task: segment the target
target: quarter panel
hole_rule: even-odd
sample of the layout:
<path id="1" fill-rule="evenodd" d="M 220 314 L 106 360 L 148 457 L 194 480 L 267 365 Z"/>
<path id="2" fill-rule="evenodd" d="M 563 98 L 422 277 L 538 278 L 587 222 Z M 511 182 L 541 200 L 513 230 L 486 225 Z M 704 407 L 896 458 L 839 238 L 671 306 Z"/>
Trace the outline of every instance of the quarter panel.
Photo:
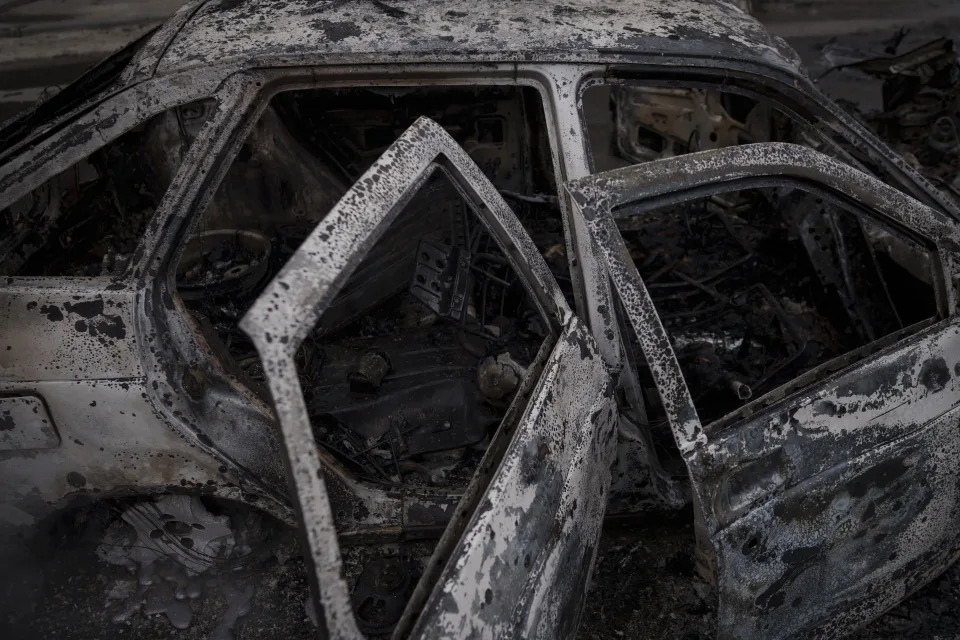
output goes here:
<path id="1" fill-rule="evenodd" d="M 225 497 L 239 498 L 242 480 L 233 471 L 170 428 L 148 400 L 143 379 L 122 380 L 28 381 L 14 384 L 0 381 L 0 393 L 26 392 L 43 397 L 60 437 L 59 446 L 43 449 L 0 451 L 0 531 L 11 525 L 31 525 L 47 516 L 71 498 L 136 494 L 176 487 L 196 489 Z"/>
<path id="2" fill-rule="evenodd" d="M 134 292 L 107 279 L 8 278 L 6 287 L 0 287 L 0 381 L 31 380 L 83 380 L 129 378 L 143 376 L 133 319 Z"/>

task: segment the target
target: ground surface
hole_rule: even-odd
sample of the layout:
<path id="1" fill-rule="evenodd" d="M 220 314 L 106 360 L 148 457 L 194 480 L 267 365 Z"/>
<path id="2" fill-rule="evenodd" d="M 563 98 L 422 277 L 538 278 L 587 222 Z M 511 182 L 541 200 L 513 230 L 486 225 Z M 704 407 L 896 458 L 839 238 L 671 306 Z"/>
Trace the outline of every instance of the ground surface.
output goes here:
<path id="1" fill-rule="evenodd" d="M 4 639 L 48 637 L 108 640 L 128 637 L 190 639 L 219 636 L 218 627 L 241 591 L 249 588 L 249 613 L 232 626 L 236 638 L 310 638 L 314 632 L 304 605 L 306 590 L 302 564 L 287 551 L 276 551 L 252 566 L 223 575 L 211 576 L 198 597 L 189 600 L 194 622 L 186 629 L 174 629 L 164 613 L 138 614 L 122 622 L 114 621 L 120 606 L 111 589 L 132 579 L 127 569 L 101 561 L 95 551 L 101 539 L 80 537 L 44 564 L 45 585 L 37 602 L 38 624 L 3 634 Z M 579 638 L 588 639 L 649 638 L 691 640 L 712 637 L 714 604 L 711 589 L 694 575 L 692 529 L 679 521 L 654 525 L 639 536 L 636 531 L 612 530 L 605 532 Z M 0 120 L 7 118 L 49 92 L 68 83 L 93 62 L 151 28 L 180 5 L 180 0 L 0 0 Z M 960 37 L 960 3 L 955 0 L 871 0 L 772 2 L 755 1 L 759 17 L 797 49 L 815 78 L 849 52 L 882 53 L 883 44 L 902 25 L 910 29 L 901 46 L 902 51 L 938 36 Z M 857 640 L 906 638 L 931 639 L 960 638 L 960 567 L 956 566 L 856 635 Z M 878 85 L 852 75 L 829 75 L 821 83 L 826 92 L 869 109 L 879 101 Z"/>
<path id="2" fill-rule="evenodd" d="M 633 532 L 611 529 L 603 535 L 600 553 L 579 636 L 580 640 L 616 640 L 626 638 L 658 640 L 708 640 L 714 638 L 715 601 L 711 588 L 696 575 L 693 556 L 694 536 L 692 527 L 678 522 L 647 529 L 642 537 Z M 857 633 L 849 640 L 952 640 L 960 638 L 960 566 L 956 565 L 916 594 Z"/>
<path id="3" fill-rule="evenodd" d="M 39 587 L 15 610 L 0 601 L 0 636 L 5 640 L 32 640 L 38 638 L 57 638 L 63 640 L 120 640 L 127 637 L 154 640 L 263 640 L 267 639 L 308 640 L 315 637 L 315 629 L 307 614 L 308 589 L 304 569 L 292 531 L 281 532 L 271 537 L 272 552 L 253 561 L 207 571 L 184 581 L 182 571 L 168 563 L 149 573 L 103 561 L 104 527 L 87 520 L 57 545 L 57 551 L 45 556 L 40 549 L 30 550 L 36 561 L 30 564 L 30 572 L 6 572 L 4 580 L 19 580 L 25 590 L 32 583 Z M 149 583 L 154 585 L 143 592 L 137 590 Z M 43 576 L 34 575 L 38 567 Z"/>
<path id="4" fill-rule="evenodd" d="M 279 530 L 266 537 L 267 552 L 248 554 L 249 560 L 209 570 L 185 583 L 163 566 L 146 577 L 144 572 L 104 561 L 106 520 L 88 514 L 69 522 L 70 533 L 57 542 L 55 555 L 34 549 L 43 574 L 40 580 L 19 574 L 17 578 L 40 585 L 20 614 L 19 624 L 0 624 L 3 640 L 30 640 L 43 637 L 64 640 L 118 640 L 129 638 L 176 640 L 257 640 L 268 638 L 307 640 L 314 637 L 305 572 L 292 531 Z M 694 572 L 694 534 L 685 517 L 665 518 L 642 528 L 611 528 L 602 535 L 601 550 L 578 638 L 582 640 L 617 640 L 625 638 L 660 640 L 706 640 L 714 638 L 715 599 L 711 588 Z M 955 567 L 854 636 L 853 640 L 944 640 L 960 638 L 960 567 Z M 153 589 L 139 599 L 136 588 L 150 579 L 154 585 L 188 586 L 173 599 Z M 0 605 L 0 620 L 11 614 Z M 184 624 L 183 611 L 188 611 L 189 624 Z"/>

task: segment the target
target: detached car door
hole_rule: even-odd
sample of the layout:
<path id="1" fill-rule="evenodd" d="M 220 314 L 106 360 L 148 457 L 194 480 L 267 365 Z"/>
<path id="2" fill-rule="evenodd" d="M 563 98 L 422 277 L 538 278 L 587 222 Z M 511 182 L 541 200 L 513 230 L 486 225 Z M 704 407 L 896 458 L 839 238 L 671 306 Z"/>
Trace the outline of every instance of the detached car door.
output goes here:
<path id="1" fill-rule="evenodd" d="M 593 339 L 570 310 L 541 255 L 499 193 L 461 147 L 436 123 L 423 117 L 408 129 L 339 201 L 266 288 L 241 322 L 261 356 L 281 429 L 312 568 L 311 578 L 330 638 L 361 638 L 344 579 L 335 520 L 295 363 L 296 350 L 354 270 L 404 206 L 436 171 L 450 179 L 513 265 L 553 333 L 552 346 L 538 378 L 513 403 L 519 415 L 503 420 L 500 447 L 496 436 L 413 594 L 395 635 L 422 638 L 573 637 L 579 621 L 584 593 L 593 565 L 607 497 L 615 440 L 616 407 L 609 379 Z"/>
<path id="2" fill-rule="evenodd" d="M 611 278 L 658 389 L 674 438 L 689 471 L 698 523 L 698 552 L 719 587 L 719 635 L 724 638 L 779 638 L 836 637 L 879 615 L 943 570 L 957 556 L 960 516 L 960 320 L 956 312 L 958 229 L 941 214 L 853 168 L 802 146 L 770 142 L 692 154 L 590 176 L 567 186 L 605 259 Z M 910 238 L 928 250 L 937 316 L 819 366 L 710 425 L 702 425 L 671 340 L 653 300 L 625 246 L 618 221 L 658 209 L 756 186 L 799 190 L 849 206 L 896 237 Z"/>

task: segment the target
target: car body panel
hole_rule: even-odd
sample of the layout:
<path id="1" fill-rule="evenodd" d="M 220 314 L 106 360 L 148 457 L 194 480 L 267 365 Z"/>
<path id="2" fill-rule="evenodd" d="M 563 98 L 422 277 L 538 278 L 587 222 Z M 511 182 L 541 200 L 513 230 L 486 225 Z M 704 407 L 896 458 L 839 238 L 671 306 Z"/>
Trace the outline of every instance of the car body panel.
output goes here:
<path id="1" fill-rule="evenodd" d="M 34 380 L 124 379 L 143 376 L 133 318 L 134 310 L 134 291 L 107 279 L 12 278 L 0 292 L 0 323 L 4 328 L 0 349 L 0 381 Z"/>
<path id="2" fill-rule="evenodd" d="M 237 473 L 223 466 L 222 461 L 164 420 L 150 398 L 140 355 L 141 344 L 134 319 L 136 291 L 108 278 L 11 278 L 0 292 L 0 324 L 3 328 L 0 350 L 0 399 L 31 399 L 28 413 L 11 411 L 10 418 L 35 419 L 17 446 L 5 446 L 0 453 L 2 476 L 0 503 L 10 522 L 25 526 L 41 520 L 76 498 L 134 495 L 188 487 L 215 495 L 238 498 L 243 481 Z"/>
<path id="3" fill-rule="evenodd" d="M 631 258 L 627 255 L 614 219 L 728 190 L 778 184 L 829 190 L 866 206 L 865 211 L 903 233 L 916 233 L 937 249 L 933 278 L 942 315 L 951 315 L 956 307 L 952 276 L 955 272 L 958 232 L 946 217 L 870 177 L 805 147 L 769 142 L 672 158 L 600 174 L 567 185 L 609 264 L 609 272 L 658 385 L 678 445 L 687 462 L 697 506 L 705 528 L 700 541 L 715 558 L 720 596 L 721 637 L 806 638 L 811 632 L 836 634 L 852 630 L 904 597 L 952 559 L 958 536 L 954 523 L 960 511 L 959 468 L 940 462 L 955 455 L 960 383 L 955 379 L 960 363 L 944 359 L 958 350 L 956 319 L 942 321 L 849 366 L 847 362 L 826 363 L 807 376 L 807 387 L 780 388 L 742 408 L 739 419 L 728 417 L 706 429 L 702 428 L 669 340 Z"/>
<path id="4" fill-rule="evenodd" d="M 960 451 L 960 411 L 956 409 L 957 383 L 930 386 L 931 378 L 920 371 L 943 357 L 930 356 L 902 374 L 912 386 L 903 394 L 914 398 L 904 401 L 892 387 L 873 395 L 848 397 L 847 416 L 806 420 L 813 407 L 829 407 L 829 400 L 814 400 L 795 412 L 796 425 L 789 428 L 766 416 L 760 419 L 765 428 L 758 435 L 781 443 L 767 445 L 765 453 L 742 452 L 717 488 L 720 495 L 731 486 L 743 486 L 775 495 L 767 502 L 754 498 L 759 504 L 716 534 L 713 543 L 717 551 L 721 597 L 719 625 L 722 637 L 793 638 L 832 637 L 852 631 L 901 601 L 955 560 L 960 536 L 956 524 L 960 514 L 960 477 L 955 462 Z M 883 379 L 854 368 L 840 385 L 850 388 Z M 843 434 L 807 443 L 808 433 L 818 431 L 823 422 Z M 856 424 L 860 411 L 868 398 L 883 416 Z M 932 353 L 957 353 L 955 323 L 949 331 L 954 351 Z M 832 464 L 821 462 L 829 451 L 841 452 Z M 941 403 L 926 401 L 926 397 L 944 396 Z M 888 441 L 889 431 L 906 434 Z M 827 467 L 815 472 L 808 466 Z"/>
<path id="5" fill-rule="evenodd" d="M 435 62 L 468 61 L 496 62 L 517 61 L 597 60 L 605 54 L 658 51 L 668 54 L 691 54 L 707 43 L 719 56 L 757 61 L 796 73 L 800 69 L 798 57 L 781 40 L 772 35 L 757 21 L 728 2 L 680 0 L 665 8 L 661 3 L 648 0 L 628 3 L 594 0 L 583 2 L 558 2 L 538 0 L 519 4 L 505 0 L 485 2 L 480 16 L 476 3 L 460 0 L 439 4 L 425 0 L 398 2 L 318 3 L 311 0 L 289 0 L 281 2 L 211 0 L 200 7 L 169 44 L 156 69 L 157 74 L 202 65 L 212 61 L 243 64 L 252 59 L 272 64 L 288 64 L 305 56 L 322 57 L 329 64 L 348 62 Z"/>
<path id="6" fill-rule="evenodd" d="M 35 446 L 0 451 L 4 480 L 0 488 L 0 511 L 4 525 L 1 536 L 18 529 L 27 541 L 32 527 L 74 502 L 99 498 L 144 495 L 166 491 L 187 489 L 230 499 L 240 499 L 243 479 L 222 465 L 221 461 L 195 446 L 164 423 L 147 397 L 144 379 L 112 380 L 51 380 L 32 382 L 0 383 L 0 396 L 38 398 L 46 410 L 51 424 L 39 426 L 52 429 L 56 437 L 43 447 Z"/>
<path id="7" fill-rule="evenodd" d="M 21 395 L 0 396 L 0 421 L 2 421 L 2 433 L 0 433 L 0 451 L 44 449 L 56 447 L 62 441 L 41 397 L 33 394 Z"/>
<path id="8" fill-rule="evenodd" d="M 575 638 L 599 539 L 616 440 L 615 421 L 617 411 L 611 384 L 595 345 L 576 318 L 559 339 L 511 443 L 491 483 L 439 579 L 412 634 L 415 638 Z"/>

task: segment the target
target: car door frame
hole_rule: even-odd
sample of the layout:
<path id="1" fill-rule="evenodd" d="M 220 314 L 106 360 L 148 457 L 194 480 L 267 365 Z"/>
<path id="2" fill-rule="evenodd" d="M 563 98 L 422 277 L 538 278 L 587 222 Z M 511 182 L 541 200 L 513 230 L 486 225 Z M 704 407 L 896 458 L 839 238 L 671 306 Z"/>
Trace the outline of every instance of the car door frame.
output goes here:
<path id="1" fill-rule="evenodd" d="M 144 292 L 138 303 L 149 327 L 156 326 L 164 338 L 145 353 L 146 370 L 152 394 L 166 415 L 198 433 L 203 444 L 212 444 L 232 466 L 251 472 L 263 486 L 280 496 L 288 486 L 273 409 L 223 362 L 175 292 L 174 269 L 187 237 L 199 223 L 206 207 L 249 134 L 274 96 L 282 92 L 301 89 L 376 86 L 464 86 L 479 85 L 532 87 L 541 97 L 559 196 L 566 163 L 555 110 L 554 78 L 535 65 L 520 72 L 515 64 L 420 64 L 332 65 L 317 67 L 271 68 L 239 72 L 224 81 L 218 94 L 221 105 L 219 124 L 204 135 L 202 131 L 193 147 L 201 147 L 188 170 L 181 171 L 170 188 L 172 197 L 158 213 L 156 225 L 149 231 L 135 274 L 143 281 Z M 344 502 L 337 509 L 350 514 L 362 505 L 377 504 L 376 517 L 357 524 L 348 535 L 364 539 L 376 536 L 391 540 L 398 529 L 417 530 L 422 536 L 440 535 L 460 499 L 459 493 L 425 491 L 420 499 L 434 506 L 428 519 L 412 498 L 403 499 L 359 481 L 353 473 L 332 456 L 324 461 L 335 472 L 343 490 L 330 492 Z M 553 65 L 549 68 L 560 74 L 569 65 Z M 577 77 L 572 70 L 567 74 L 571 80 Z"/>
<path id="2" fill-rule="evenodd" d="M 890 607 L 951 560 L 957 539 L 952 522 L 960 514 L 956 464 L 921 468 L 916 452 L 956 449 L 957 395 L 953 389 L 960 367 L 950 370 L 939 355 L 959 331 L 954 277 L 960 257 L 960 234 L 947 216 L 849 166 L 810 149 L 786 143 L 762 143 L 685 155 L 599 174 L 566 184 L 572 199 L 590 229 L 632 327 L 657 386 L 677 445 L 688 467 L 697 519 L 698 551 L 708 570 L 718 578 L 720 591 L 719 627 L 722 637 L 789 637 L 806 633 L 836 633 L 856 627 Z M 930 326 L 909 327 L 894 339 L 867 345 L 854 365 L 842 357 L 821 365 L 802 377 L 804 388 L 784 386 L 752 401 L 741 420 L 722 419 L 705 429 L 701 424 L 665 328 L 615 225 L 616 210 L 629 205 L 631 214 L 726 191 L 779 185 L 811 189 L 813 185 L 867 214 L 886 227 L 924 241 L 933 258 L 933 282 L 940 319 Z M 801 534 L 802 510 L 803 493 L 819 495 L 845 524 L 856 509 L 867 511 L 851 486 L 896 459 L 905 470 L 893 479 L 881 474 L 881 490 L 926 491 L 925 481 L 942 491 L 937 513 L 922 505 L 917 512 L 871 525 L 877 547 L 900 526 L 923 533 L 940 544 L 904 544 L 904 557 L 877 558 L 851 581 L 863 591 L 826 606 L 821 599 L 792 597 L 790 588 L 816 568 L 828 596 L 824 552 L 843 548 L 846 533 L 831 529 L 819 537 Z M 888 417 L 871 431 L 852 422 L 846 435 L 842 421 L 854 398 L 871 395 L 855 385 L 859 377 L 874 380 L 893 375 L 885 390 L 903 403 L 882 406 Z M 925 409 L 902 423 L 894 422 L 900 405 Z M 916 480 L 920 468 L 929 472 L 928 480 Z M 887 565 L 898 568 L 899 575 L 888 575 Z M 865 577 L 876 578 L 877 584 L 866 587 Z M 844 578 L 828 583 L 841 589 Z M 809 551 L 799 562 L 798 549 Z M 868 417 L 880 421 L 884 411 Z"/>
<path id="3" fill-rule="evenodd" d="M 360 638 L 343 570 L 337 528 L 325 478 L 329 475 L 314 437 L 295 362 L 295 352 L 360 262 L 416 193 L 436 171 L 446 176 L 470 205 L 518 275 L 555 337 L 554 348 L 528 398 L 516 397 L 512 404 L 525 407 L 514 429 L 500 459 L 484 458 L 478 478 L 486 476 L 485 465 L 497 469 L 469 494 L 470 509 L 461 504 L 448 537 L 449 549 L 422 578 L 403 620 L 405 628 L 417 618 L 411 637 L 438 638 L 481 630 L 486 635 L 521 634 L 525 637 L 573 637 L 585 602 L 583 598 L 598 548 L 616 437 L 616 408 L 611 379 L 591 336 L 569 308 L 543 257 L 496 188 L 451 136 L 435 122 L 422 116 L 350 187 L 258 297 L 240 323 L 259 351 L 277 414 L 302 521 L 311 584 L 329 636 L 340 638 Z"/>

